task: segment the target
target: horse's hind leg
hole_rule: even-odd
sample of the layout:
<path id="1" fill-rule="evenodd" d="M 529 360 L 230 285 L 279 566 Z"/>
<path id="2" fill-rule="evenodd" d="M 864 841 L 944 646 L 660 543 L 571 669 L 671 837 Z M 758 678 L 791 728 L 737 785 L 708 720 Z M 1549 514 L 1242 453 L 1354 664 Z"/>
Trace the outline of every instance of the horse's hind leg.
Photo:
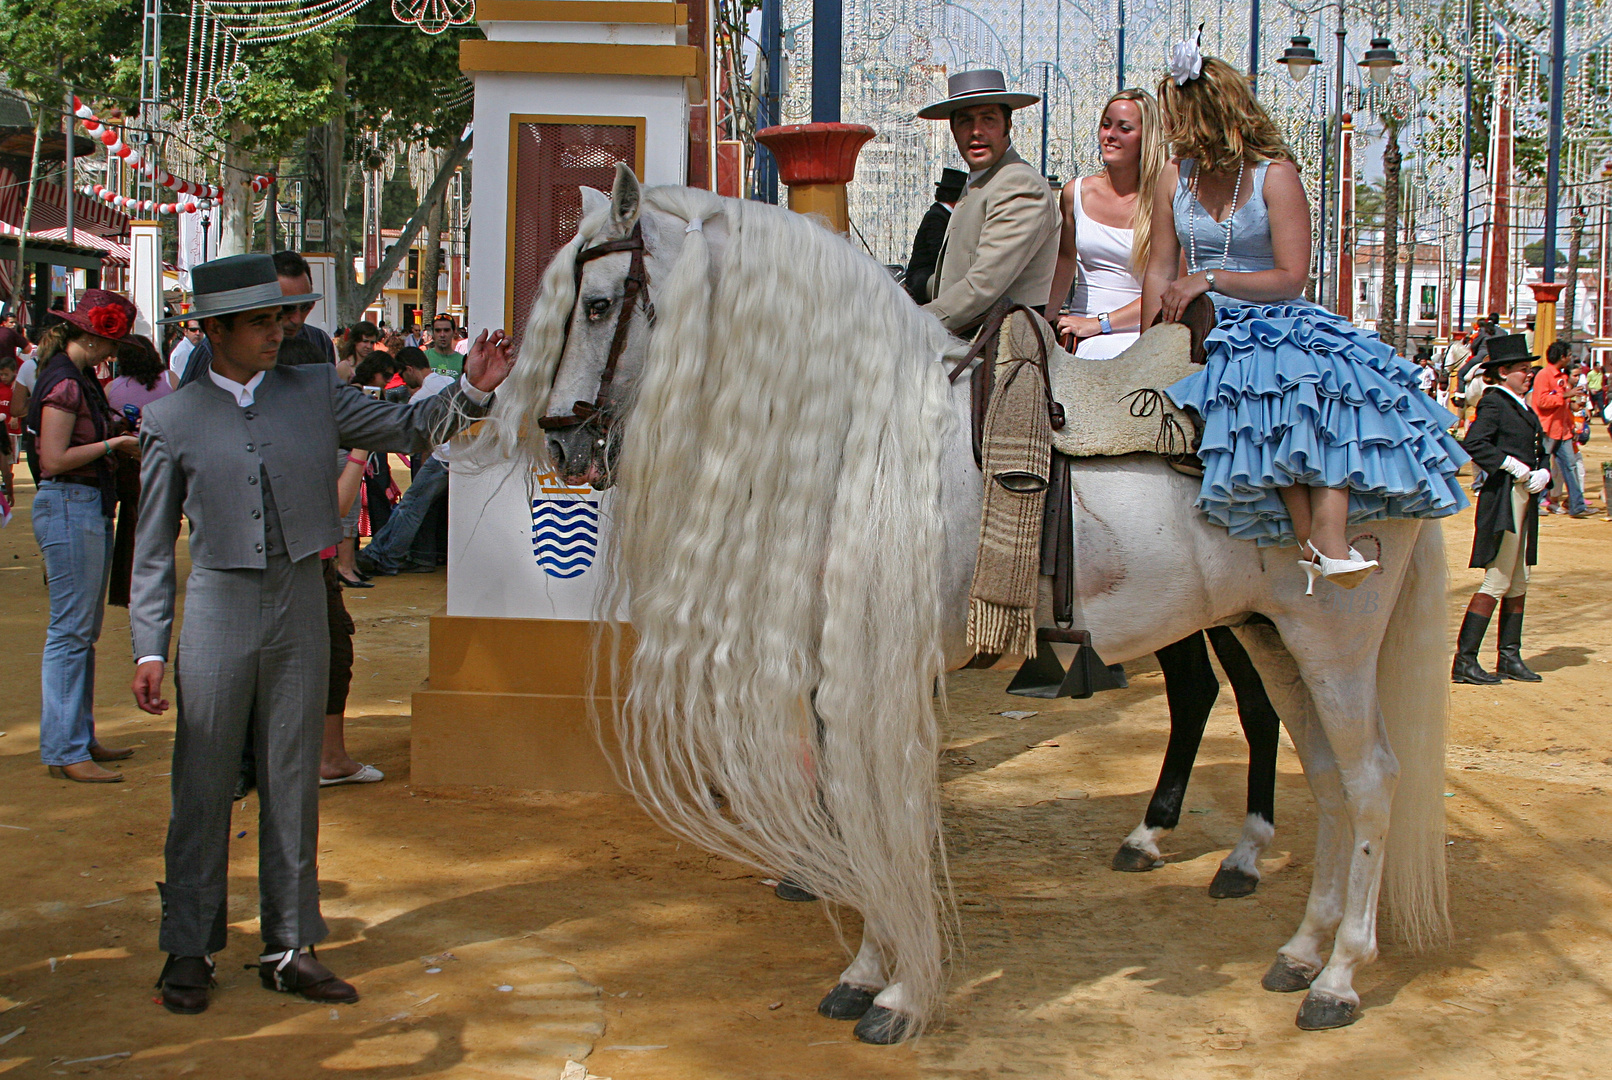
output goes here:
<path id="1" fill-rule="evenodd" d="M 1317 808 L 1317 828 L 1312 881 L 1303 920 L 1294 935 L 1283 945 L 1262 980 L 1263 988 L 1275 992 L 1294 992 L 1308 989 L 1325 965 L 1332 938 L 1342 918 L 1348 885 L 1352 831 L 1348 822 L 1341 779 L 1332 749 L 1315 715 L 1312 701 L 1295 664 L 1276 631 L 1269 626 L 1248 626 L 1235 631 L 1262 676 L 1262 683 L 1294 742 Z"/>
<path id="2" fill-rule="evenodd" d="M 1159 779 L 1141 824 L 1128 836 L 1112 860 L 1112 869 L 1126 871 L 1151 870 L 1159 861 L 1158 840 L 1177 826 L 1187 786 L 1207 720 L 1219 692 L 1219 681 L 1209 660 L 1204 636 L 1201 631 L 1156 652 L 1163 673 L 1171 724 L 1169 740 Z"/>
<path id="3" fill-rule="evenodd" d="M 1398 783 L 1399 765 L 1387 741 L 1376 689 L 1377 657 L 1382 627 L 1362 626 L 1347 650 L 1340 649 L 1340 635 L 1322 619 L 1295 619 L 1282 623 L 1282 637 L 1308 688 L 1314 715 L 1332 752 L 1342 790 L 1344 819 L 1338 826 L 1349 838 L 1341 912 L 1327 965 L 1313 981 L 1296 1020 L 1301 1029 L 1321 1029 L 1348 1025 L 1358 1017 L 1359 998 L 1352 985 L 1354 971 L 1377 956 L 1376 928 L 1378 903 L 1393 796 Z"/>
<path id="4" fill-rule="evenodd" d="M 1239 843 L 1223 861 L 1209 888 L 1211 898 L 1235 898 L 1254 894 L 1260 880 L 1259 860 L 1274 835 L 1274 784 L 1280 720 L 1245 649 L 1228 627 L 1211 627 L 1206 634 L 1234 690 L 1240 720 L 1250 751 L 1247 779 L 1247 804 L 1243 831 Z"/>

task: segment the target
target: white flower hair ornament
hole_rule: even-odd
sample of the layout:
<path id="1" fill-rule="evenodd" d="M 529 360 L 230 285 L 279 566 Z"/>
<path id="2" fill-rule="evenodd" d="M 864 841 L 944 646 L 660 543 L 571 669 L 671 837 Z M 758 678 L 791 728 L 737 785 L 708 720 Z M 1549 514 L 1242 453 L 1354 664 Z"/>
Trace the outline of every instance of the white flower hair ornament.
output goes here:
<path id="1" fill-rule="evenodd" d="M 1201 74 L 1203 63 L 1203 56 L 1201 50 L 1201 37 L 1203 24 L 1201 24 L 1194 39 L 1181 41 L 1174 45 L 1171 51 L 1169 66 L 1169 74 L 1177 86 L 1183 86 L 1187 81 L 1198 78 Z"/>

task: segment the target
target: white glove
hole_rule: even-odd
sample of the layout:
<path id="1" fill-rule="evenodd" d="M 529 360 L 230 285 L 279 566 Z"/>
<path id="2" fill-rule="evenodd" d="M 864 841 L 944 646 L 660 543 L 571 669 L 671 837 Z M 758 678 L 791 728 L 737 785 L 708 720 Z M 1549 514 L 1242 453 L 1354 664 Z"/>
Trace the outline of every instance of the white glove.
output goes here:
<path id="1" fill-rule="evenodd" d="M 1518 480 L 1526 480 L 1530 476 L 1531 470 L 1522 462 L 1513 456 L 1507 455 L 1500 465 L 1500 470 L 1508 473 Z"/>
<path id="2" fill-rule="evenodd" d="M 1547 468 L 1533 471 L 1527 475 L 1527 488 L 1530 494 L 1539 494 L 1551 485 L 1551 473 Z"/>

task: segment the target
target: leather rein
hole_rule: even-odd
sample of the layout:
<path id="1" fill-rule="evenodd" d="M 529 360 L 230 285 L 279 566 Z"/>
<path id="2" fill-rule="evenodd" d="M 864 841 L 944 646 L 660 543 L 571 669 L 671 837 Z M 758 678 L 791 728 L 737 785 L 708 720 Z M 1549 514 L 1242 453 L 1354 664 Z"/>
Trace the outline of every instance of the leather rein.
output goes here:
<path id="1" fill-rule="evenodd" d="M 626 342 L 634 311 L 641 301 L 648 321 L 653 324 L 656 313 L 647 293 L 648 277 L 645 265 L 645 249 L 641 224 L 636 224 L 628 237 L 602 243 L 583 249 L 577 254 L 575 264 L 575 286 L 580 301 L 580 284 L 585 265 L 595 259 L 615 253 L 631 252 L 631 261 L 626 278 L 616 325 L 597 393 L 593 402 L 578 401 L 573 404 L 571 415 L 539 418 L 538 424 L 542 430 L 562 430 L 594 422 L 602 436 L 609 430 L 609 415 L 605 410 L 606 396 L 613 382 Z M 567 341 L 576 312 L 574 307 L 565 330 Z"/>

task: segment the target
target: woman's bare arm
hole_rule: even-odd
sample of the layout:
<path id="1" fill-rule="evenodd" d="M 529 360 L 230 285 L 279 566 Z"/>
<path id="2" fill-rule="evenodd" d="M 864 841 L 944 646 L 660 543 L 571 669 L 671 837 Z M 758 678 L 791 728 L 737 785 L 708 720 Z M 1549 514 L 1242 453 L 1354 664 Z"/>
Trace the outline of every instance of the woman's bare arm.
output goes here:
<path id="1" fill-rule="evenodd" d="M 1078 255 L 1076 239 L 1076 224 L 1073 217 L 1073 188 L 1082 182 L 1082 178 L 1077 177 L 1064 186 L 1060 195 L 1060 213 L 1061 227 L 1058 256 L 1049 299 L 1044 315 L 1049 323 L 1056 325 L 1062 306 L 1067 298 L 1076 276 Z"/>
<path id="2" fill-rule="evenodd" d="M 1144 276 L 1140 326 L 1144 328 L 1150 325 L 1161 309 L 1164 293 L 1179 277 L 1181 255 L 1174 222 L 1173 195 L 1179 181 L 1179 163 L 1169 162 L 1155 185 L 1149 257 Z"/>

